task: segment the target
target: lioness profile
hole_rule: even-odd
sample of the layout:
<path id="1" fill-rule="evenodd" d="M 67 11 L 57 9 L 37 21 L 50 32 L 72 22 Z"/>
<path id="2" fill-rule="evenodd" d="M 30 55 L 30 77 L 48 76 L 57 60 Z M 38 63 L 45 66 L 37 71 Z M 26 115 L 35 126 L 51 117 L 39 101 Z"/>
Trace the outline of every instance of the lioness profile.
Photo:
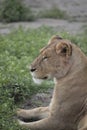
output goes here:
<path id="1" fill-rule="evenodd" d="M 46 46 L 42 49 L 41 50 L 39 56 L 35 59 L 31 65 L 30 70 L 34 81 L 38 83 L 39 83 L 44 80 L 50 79 L 54 79 L 55 86 L 52 99 L 50 105 L 47 107 L 41 107 L 29 110 L 19 109 L 18 109 L 17 113 L 18 117 L 21 117 L 25 119 L 32 119 L 32 122 L 25 122 L 22 120 L 18 120 L 19 124 L 32 130 L 87 130 L 87 115 L 86 117 L 87 111 L 87 59 L 86 57 L 79 48 L 68 40 L 62 38 L 58 36 L 53 36 L 49 41 L 47 46 Z"/>

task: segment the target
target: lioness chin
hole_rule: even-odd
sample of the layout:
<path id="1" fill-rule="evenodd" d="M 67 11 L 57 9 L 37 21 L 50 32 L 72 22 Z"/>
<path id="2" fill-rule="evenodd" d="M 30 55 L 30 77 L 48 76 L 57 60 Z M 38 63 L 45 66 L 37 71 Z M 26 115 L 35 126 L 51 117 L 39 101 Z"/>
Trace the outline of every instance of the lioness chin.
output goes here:
<path id="1" fill-rule="evenodd" d="M 35 82 L 40 83 L 44 80 L 50 79 L 54 79 L 55 85 L 52 99 L 50 105 L 46 107 L 41 107 L 29 110 L 19 109 L 17 112 L 18 117 L 22 117 L 22 118 L 30 120 L 29 122 L 25 122 L 21 120 L 18 120 L 19 124 L 32 130 L 87 130 L 87 115 L 86 117 L 87 109 L 87 59 L 80 49 L 80 48 L 75 45 L 68 40 L 62 38 L 58 36 L 53 36 L 49 41 L 47 46 L 46 46 L 42 49 L 41 50 L 39 56 L 35 59 L 31 65 L 30 70 L 33 78 Z"/>

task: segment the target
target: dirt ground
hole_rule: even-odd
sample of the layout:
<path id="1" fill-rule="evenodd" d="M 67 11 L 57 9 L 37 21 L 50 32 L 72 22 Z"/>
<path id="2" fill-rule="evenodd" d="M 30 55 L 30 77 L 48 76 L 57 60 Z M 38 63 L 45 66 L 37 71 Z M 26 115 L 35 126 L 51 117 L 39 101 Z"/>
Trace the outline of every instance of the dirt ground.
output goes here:
<path id="1" fill-rule="evenodd" d="M 22 22 L 14 23 L 6 24 L 0 23 L 0 34 L 6 34 L 11 32 L 9 31 L 11 31 L 18 28 L 20 26 L 24 28 L 26 30 L 29 28 L 37 28 L 43 26 L 55 27 L 53 28 L 56 29 L 56 31 L 60 32 L 65 31 L 69 32 L 71 34 L 75 34 L 83 32 L 84 30 L 83 26 L 86 26 L 87 25 L 86 22 L 69 22 L 66 20 L 61 20 L 57 19 L 59 20 L 53 19 L 39 19 L 33 22 Z"/>

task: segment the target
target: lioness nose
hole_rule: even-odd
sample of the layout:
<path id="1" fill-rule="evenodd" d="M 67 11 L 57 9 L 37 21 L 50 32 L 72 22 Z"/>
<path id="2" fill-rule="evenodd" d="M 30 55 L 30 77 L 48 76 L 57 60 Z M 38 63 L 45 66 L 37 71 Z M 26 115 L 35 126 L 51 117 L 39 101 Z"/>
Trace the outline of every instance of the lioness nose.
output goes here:
<path id="1" fill-rule="evenodd" d="M 30 71 L 33 72 L 37 69 L 35 68 L 31 68 Z"/>

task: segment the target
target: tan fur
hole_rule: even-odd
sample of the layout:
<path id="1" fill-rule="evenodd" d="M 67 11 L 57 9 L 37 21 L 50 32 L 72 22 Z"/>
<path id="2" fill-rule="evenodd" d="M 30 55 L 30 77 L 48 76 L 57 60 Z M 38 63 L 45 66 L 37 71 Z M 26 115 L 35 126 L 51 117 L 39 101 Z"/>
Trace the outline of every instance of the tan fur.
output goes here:
<path id="1" fill-rule="evenodd" d="M 22 117 L 25 118 L 39 118 L 39 120 L 38 121 L 30 122 L 26 122 L 19 120 L 19 124 L 32 130 L 87 130 L 87 114 L 86 116 L 87 110 L 87 59 L 86 57 L 79 48 L 68 40 L 60 38 L 59 36 L 53 36 L 48 43 L 48 45 L 42 49 L 39 55 L 33 62 L 30 69 L 35 80 L 40 79 L 38 80 L 54 79 L 55 86 L 53 94 L 53 97 L 49 106 L 47 107 L 41 107 L 29 110 L 20 109 L 17 111 L 17 115 Z"/>

